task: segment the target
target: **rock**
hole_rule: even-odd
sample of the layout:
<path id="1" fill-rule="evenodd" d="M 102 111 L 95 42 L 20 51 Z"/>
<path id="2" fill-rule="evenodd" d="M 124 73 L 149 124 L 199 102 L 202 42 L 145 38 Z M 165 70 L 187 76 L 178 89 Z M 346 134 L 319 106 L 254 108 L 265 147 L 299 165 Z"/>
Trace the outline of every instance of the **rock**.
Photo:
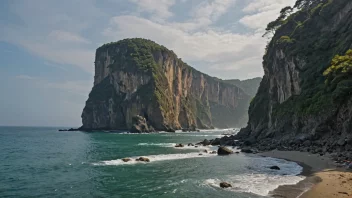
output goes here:
<path id="1" fill-rule="evenodd" d="M 226 182 L 221 182 L 220 185 L 221 188 L 228 188 L 232 187 L 232 185 Z"/>
<path id="2" fill-rule="evenodd" d="M 176 146 L 174 147 L 181 148 L 179 147 L 184 147 L 184 145 L 182 144 L 176 144 Z"/>
<path id="3" fill-rule="evenodd" d="M 199 153 L 199 156 L 204 155 L 201 153 Z"/>
<path id="4" fill-rule="evenodd" d="M 204 153 L 208 153 L 208 151 L 206 150 L 204 150 Z"/>
<path id="5" fill-rule="evenodd" d="M 277 166 L 271 166 L 270 169 L 275 170 L 279 170 L 281 169 Z"/>
<path id="6" fill-rule="evenodd" d="M 175 133 L 176 132 L 173 128 L 169 128 L 165 131 L 168 132 Z"/>
<path id="7" fill-rule="evenodd" d="M 209 153 L 211 154 L 217 154 L 217 151 L 213 151 L 211 152 Z"/>
<path id="8" fill-rule="evenodd" d="M 188 129 L 184 128 L 183 127 L 182 132 L 188 132 Z"/>
<path id="9" fill-rule="evenodd" d="M 248 148 L 243 148 L 242 147 L 241 152 L 246 153 L 253 153 L 253 150 Z"/>
<path id="10" fill-rule="evenodd" d="M 149 162 L 150 162 L 149 158 L 143 157 L 138 157 L 140 158 L 136 159 L 136 161 Z"/>
<path id="11" fill-rule="evenodd" d="M 196 146 L 193 147 L 198 148 L 197 144 Z"/>
<path id="12" fill-rule="evenodd" d="M 131 133 L 145 133 L 154 132 L 150 130 L 147 123 L 146 119 L 144 117 L 137 115 L 132 118 L 132 126 L 130 130 Z"/>
<path id="13" fill-rule="evenodd" d="M 189 142 L 188 146 L 194 146 L 194 144 L 190 143 Z"/>
<path id="14" fill-rule="evenodd" d="M 218 155 L 228 155 L 233 153 L 233 151 L 225 147 L 219 147 L 218 152 L 217 150 Z"/>
<path id="15" fill-rule="evenodd" d="M 237 151 L 234 153 L 238 154 L 241 153 Z"/>
<path id="16" fill-rule="evenodd" d="M 127 162 L 131 161 L 131 159 L 129 158 L 123 158 L 122 161 Z"/>
<path id="17" fill-rule="evenodd" d="M 202 142 L 203 147 L 204 146 L 206 146 L 210 145 L 210 141 L 206 139 Z"/>
<path id="18" fill-rule="evenodd" d="M 220 138 L 217 138 L 211 141 L 211 145 L 220 145 Z"/>
<path id="19" fill-rule="evenodd" d="M 312 145 L 310 144 L 312 144 L 310 140 L 307 140 L 303 142 L 303 146 L 308 147 Z"/>

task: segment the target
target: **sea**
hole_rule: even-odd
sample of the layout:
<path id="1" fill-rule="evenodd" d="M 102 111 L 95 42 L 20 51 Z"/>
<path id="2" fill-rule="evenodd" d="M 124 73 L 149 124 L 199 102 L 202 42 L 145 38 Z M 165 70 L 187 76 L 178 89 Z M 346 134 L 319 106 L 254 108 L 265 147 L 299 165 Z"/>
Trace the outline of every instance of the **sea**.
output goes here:
<path id="1" fill-rule="evenodd" d="M 267 197 L 271 191 L 282 185 L 293 185 L 304 179 L 300 174 L 303 168 L 294 162 L 260 156 L 255 154 L 246 154 L 240 153 L 227 156 L 219 156 L 215 154 L 205 153 L 204 150 L 217 150 L 216 146 L 199 147 L 187 146 L 188 143 L 196 143 L 206 139 L 213 139 L 238 132 L 238 129 L 206 130 L 199 132 L 188 132 L 141 134 L 131 134 L 123 131 L 119 132 L 59 132 L 57 127 L 0 127 L 0 197 L 12 197 L 16 198 L 27 197 L 122 197 L 130 198 L 138 197 L 163 197 L 167 198 L 194 197 L 254 198 Z M 223 189 L 218 186 L 223 181 L 230 183 L 233 188 Z M 138 162 L 134 160 L 141 156 L 149 158 L 150 162 Z M 272 170 L 268 167 L 278 165 L 282 170 Z M 182 148 L 174 148 L 177 143 L 187 144 Z M 131 162 L 123 162 L 121 158 L 131 158 Z"/>

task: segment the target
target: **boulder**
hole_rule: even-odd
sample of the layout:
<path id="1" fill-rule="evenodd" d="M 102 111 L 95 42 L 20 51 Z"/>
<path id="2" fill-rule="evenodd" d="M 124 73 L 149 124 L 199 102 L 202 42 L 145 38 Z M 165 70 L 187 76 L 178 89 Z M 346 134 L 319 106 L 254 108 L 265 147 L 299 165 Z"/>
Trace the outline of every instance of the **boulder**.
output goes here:
<path id="1" fill-rule="evenodd" d="M 204 153 L 208 153 L 208 151 L 206 150 L 204 150 Z"/>
<path id="2" fill-rule="evenodd" d="M 221 188 L 228 188 L 232 187 L 232 185 L 226 182 L 221 182 L 220 185 Z"/>
<path id="3" fill-rule="evenodd" d="M 211 154 L 217 154 L 217 151 L 213 151 L 211 152 L 209 153 Z"/>
<path id="4" fill-rule="evenodd" d="M 131 159 L 129 158 L 123 158 L 122 161 L 127 162 L 131 161 Z"/>
<path id="5" fill-rule="evenodd" d="M 189 142 L 188 146 L 194 146 L 194 144 L 190 143 Z"/>
<path id="6" fill-rule="evenodd" d="M 242 147 L 241 152 L 246 153 L 253 153 L 253 150 L 249 148 L 243 148 Z"/>
<path id="7" fill-rule="evenodd" d="M 182 144 L 175 144 L 177 145 L 174 147 L 180 148 L 185 146 Z"/>
<path id="8" fill-rule="evenodd" d="M 149 162 L 150 162 L 149 158 L 143 157 L 138 157 L 140 158 L 136 159 L 136 161 Z"/>
<path id="9" fill-rule="evenodd" d="M 233 153 L 233 151 L 225 147 L 219 147 L 217 152 L 219 156 L 220 155 L 228 155 Z"/>
<path id="10" fill-rule="evenodd" d="M 211 145 L 220 145 L 220 138 L 217 138 L 211 141 Z"/>
<path id="11" fill-rule="evenodd" d="M 275 170 L 279 170 L 281 169 L 277 166 L 271 166 L 270 169 Z"/>
<path id="12" fill-rule="evenodd" d="M 205 138 L 203 142 L 201 142 L 203 146 L 207 146 L 211 144 L 212 143 L 208 140 L 206 139 Z"/>

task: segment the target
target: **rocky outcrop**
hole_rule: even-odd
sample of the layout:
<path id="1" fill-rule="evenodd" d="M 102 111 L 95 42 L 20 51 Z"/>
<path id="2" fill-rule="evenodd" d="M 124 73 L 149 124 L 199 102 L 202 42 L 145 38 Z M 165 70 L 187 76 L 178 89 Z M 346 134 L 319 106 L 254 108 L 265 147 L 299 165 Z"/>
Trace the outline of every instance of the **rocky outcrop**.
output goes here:
<path id="1" fill-rule="evenodd" d="M 316 153 L 337 152 L 339 157 L 352 159 L 352 106 L 352 85 L 351 76 L 347 75 L 334 79 L 330 84 L 322 73 L 331 65 L 331 61 L 335 55 L 343 55 L 347 50 L 352 48 L 352 2 L 348 0 L 327 0 L 317 4 L 310 4 L 310 7 L 292 14 L 277 31 L 267 47 L 267 51 L 264 57 L 263 66 L 265 74 L 261 83 L 257 94 L 251 103 L 249 110 L 249 121 L 247 127 L 241 130 L 236 138 L 262 150 L 280 149 L 285 150 L 301 150 Z"/>
<path id="2" fill-rule="evenodd" d="M 216 128 L 239 127 L 242 118 L 246 116 L 250 98 L 243 90 L 234 85 L 225 82 L 219 79 L 211 77 L 196 70 L 183 62 L 171 51 L 149 40 L 141 39 L 126 39 L 117 42 L 104 45 L 96 50 L 94 85 L 82 114 L 83 130 L 101 129 L 112 130 L 129 130 L 134 126 L 133 117 L 140 116 L 146 120 L 146 125 L 160 131 L 173 131 L 177 129 Z"/>

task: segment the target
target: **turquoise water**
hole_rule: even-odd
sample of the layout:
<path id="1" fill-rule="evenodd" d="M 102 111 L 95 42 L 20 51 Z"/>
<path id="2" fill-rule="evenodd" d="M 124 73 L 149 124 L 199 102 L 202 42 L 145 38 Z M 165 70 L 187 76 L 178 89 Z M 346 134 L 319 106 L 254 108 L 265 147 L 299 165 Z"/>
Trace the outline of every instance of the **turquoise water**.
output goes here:
<path id="1" fill-rule="evenodd" d="M 198 148 L 190 147 L 179 149 L 174 148 L 174 143 L 193 143 L 198 142 L 206 138 L 211 139 L 221 136 L 225 131 L 204 131 L 197 133 L 126 134 L 110 133 L 58 132 L 56 128 L 16 127 L 0 127 L 0 197 L 214 197 L 236 197 L 240 198 L 249 197 L 265 197 L 269 191 L 275 189 L 278 185 L 293 184 L 304 178 L 298 175 L 303 169 L 295 163 L 282 160 L 242 154 L 227 156 L 220 156 L 209 154 L 198 155 L 205 149 L 215 151 L 217 147 Z M 122 162 L 121 158 L 129 157 L 133 159 L 140 156 L 150 157 L 151 163 L 138 163 L 134 161 L 126 163 Z M 233 188 L 225 190 L 217 187 L 222 180 L 232 183 Z M 277 165 L 281 167 L 281 171 L 272 171 L 267 167 L 272 165 Z"/>

